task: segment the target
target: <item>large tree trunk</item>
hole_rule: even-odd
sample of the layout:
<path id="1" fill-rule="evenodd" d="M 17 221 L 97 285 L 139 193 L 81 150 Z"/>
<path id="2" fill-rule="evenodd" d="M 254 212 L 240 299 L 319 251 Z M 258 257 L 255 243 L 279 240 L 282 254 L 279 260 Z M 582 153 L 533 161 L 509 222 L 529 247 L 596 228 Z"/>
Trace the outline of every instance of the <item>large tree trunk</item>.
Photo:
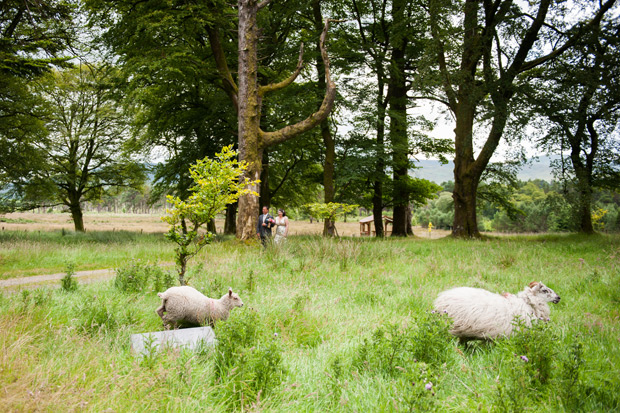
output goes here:
<path id="1" fill-rule="evenodd" d="M 394 182 L 393 199 L 393 225 L 392 236 L 407 236 L 407 208 L 409 201 L 409 180 L 408 171 L 409 167 L 407 125 L 407 93 L 405 70 L 405 51 L 407 40 L 402 32 L 396 26 L 391 36 L 392 56 L 390 67 L 389 92 L 390 139 L 392 144 L 393 178 Z M 392 8 L 393 22 L 404 22 L 405 1 L 401 0 L 394 0 Z"/>
<path id="2" fill-rule="evenodd" d="M 591 213 L 592 193 L 592 168 L 593 150 L 588 154 L 586 154 L 586 162 L 584 163 L 581 158 L 581 142 L 573 147 L 571 153 L 571 158 L 577 179 L 578 199 L 579 232 L 586 234 L 592 234 L 595 232 L 593 226 Z M 571 144 L 576 141 L 582 141 L 581 139 L 573 138 Z M 595 149 L 598 146 L 593 143 L 592 145 Z"/>
<path id="3" fill-rule="evenodd" d="M 324 184 L 324 202 L 329 203 L 334 201 L 335 192 L 334 179 L 335 145 L 333 137 L 329 128 L 328 121 L 326 120 L 321 123 L 321 132 L 325 146 L 325 156 L 323 184 Z M 328 236 L 335 236 L 335 223 L 329 219 L 325 219 L 324 226 L 323 235 Z"/>
<path id="4" fill-rule="evenodd" d="M 463 238 L 479 238 L 480 234 L 478 229 L 476 209 L 478 180 L 473 177 L 469 174 L 462 174 L 455 172 L 455 184 L 453 192 L 454 206 L 455 213 L 452 232 L 453 236 Z"/>
<path id="5" fill-rule="evenodd" d="M 239 159 L 249 163 L 245 176 L 246 180 L 259 180 L 262 167 L 262 155 L 264 149 L 293 138 L 313 128 L 325 120 L 333 108 L 336 92 L 336 85 L 330 80 L 329 67 L 329 60 L 325 46 L 329 21 L 326 21 L 320 40 L 320 47 L 325 69 L 326 92 L 320 109 L 300 122 L 272 132 L 265 132 L 260 129 L 261 105 L 262 96 L 270 92 L 284 88 L 294 81 L 303 68 L 303 47 L 301 48 L 297 68 L 291 76 L 283 81 L 259 87 L 257 82 L 258 60 L 257 53 L 258 37 L 257 16 L 258 10 L 268 4 L 270 0 L 263 0 L 260 4 L 255 0 L 238 0 L 238 90 L 235 94 L 232 78 L 228 72 L 221 48 L 217 42 L 213 42 L 214 54 L 220 74 L 225 82 L 230 83 L 230 94 L 233 102 L 237 102 L 238 118 Z M 253 184 L 248 188 L 255 193 L 241 196 L 239 200 L 236 236 L 241 239 L 255 238 L 259 207 L 258 196 L 260 184 Z"/>
<path id="6" fill-rule="evenodd" d="M 69 207 L 73 222 L 74 222 L 74 228 L 76 232 L 85 232 L 85 229 L 83 219 L 83 214 L 81 206 L 79 201 L 70 204 Z"/>
<path id="7" fill-rule="evenodd" d="M 595 232 L 593 226 L 591 212 L 592 192 L 590 187 L 583 187 L 582 189 L 580 184 L 579 199 L 579 219 L 580 221 L 579 232 L 587 234 L 592 234 Z"/>
<path id="8" fill-rule="evenodd" d="M 373 206 L 373 215 L 376 237 L 383 237 L 385 233 L 383 222 L 383 187 L 385 171 L 385 149 L 384 145 L 385 129 L 386 103 L 384 100 L 384 75 L 382 63 L 377 65 L 377 76 L 378 84 L 377 103 L 376 146 L 376 152 L 375 177 L 373 185 L 373 196 L 372 200 Z"/>
<path id="9" fill-rule="evenodd" d="M 321 123 L 321 132 L 325 146 L 325 157 L 323 182 L 324 186 L 324 202 L 329 203 L 334 201 L 335 192 L 334 179 L 335 149 L 335 143 L 328 124 L 327 119 Z M 329 219 L 325 219 L 323 233 L 324 236 L 335 236 L 335 221 Z"/>
<path id="10" fill-rule="evenodd" d="M 461 101 L 456 112 L 455 145 L 454 174 L 455 184 L 453 192 L 454 206 L 455 211 L 452 234 L 456 237 L 467 238 L 477 238 L 481 235 L 478 230 L 476 209 L 477 197 L 477 190 L 479 183 L 479 176 L 474 176 L 473 172 L 474 166 L 473 142 L 474 104 L 467 101 L 468 97 L 464 96 L 462 98 L 465 102 Z"/>
<path id="11" fill-rule="evenodd" d="M 236 235 L 236 219 L 237 203 L 227 205 L 226 211 L 226 216 L 224 226 L 224 234 L 229 235 Z"/>
<path id="12" fill-rule="evenodd" d="M 262 156 L 263 148 L 260 144 L 259 139 L 260 111 L 260 99 L 258 91 L 257 73 L 258 69 L 257 52 L 258 31 L 257 22 L 258 3 L 254 0 L 239 0 L 238 7 L 239 22 L 238 49 L 238 126 L 239 160 L 248 162 L 245 179 L 249 181 L 259 181 L 262 168 Z M 237 238 L 248 239 L 255 237 L 259 206 L 258 197 L 254 194 L 250 193 L 240 196 L 238 203 Z M 260 190 L 259 184 L 254 184 L 249 188 L 257 194 Z"/>
<path id="13" fill-rule="evenodd" d="M 412 210 L 411 205 L 408 205 L 407 210 L 406 227 L 407 235 L 412 236 L 414 236 L 414 234 L 412 226 Z"/>
<path id="14" fill-rule="evenodd" d="M 325 155 L 323 179 L 324 191 L 324 202 L 329 203 L 334 201 L 335 194 L 334 177 L 335 151 L 335 143 L 329 127 L 328 119 L 325 119 L 320 125 L 321 134 L 325 147 Z M 316 44 L 317 55 L 315 62 L 315 66 L 318 74 L 317 89 L 321 96 L 325 93 L 326 89 L 325 74 L 325 69 L 320 55 L 321 45 L 319 40 Z M 313 0 L 312 5 L 315 31 L 320 34 L 323 28 L 323 20 L 320 3 L 320 0 Z M 323 233 L 324 236 L 335 236 L 335 223 L 329 219 L 325 219 Z"/>
<path id="15" fill-rule="evenodd" d="M 216 235 L 217 231 L 215 219 L 211 219 L 207 224 L 207 231 Z"/>

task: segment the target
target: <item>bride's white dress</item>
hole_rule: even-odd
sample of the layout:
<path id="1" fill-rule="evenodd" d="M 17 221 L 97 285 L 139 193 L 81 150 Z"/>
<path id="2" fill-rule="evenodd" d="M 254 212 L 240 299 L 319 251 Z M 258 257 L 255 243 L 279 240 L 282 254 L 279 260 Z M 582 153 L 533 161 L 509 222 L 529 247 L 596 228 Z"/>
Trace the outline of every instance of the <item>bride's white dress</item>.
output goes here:
<path id="1" fill-rule="evenodd" d="M 286 239 L 285 232 L 286 234 L 286 224 L 289 218 L 285 217 L 284 216 L 281 220 L 279 217 L 276 217 L 275 220 L 276 227 L 276 231 L 274 239 L 274 241 L 276 244 L 280 243 Z"/>

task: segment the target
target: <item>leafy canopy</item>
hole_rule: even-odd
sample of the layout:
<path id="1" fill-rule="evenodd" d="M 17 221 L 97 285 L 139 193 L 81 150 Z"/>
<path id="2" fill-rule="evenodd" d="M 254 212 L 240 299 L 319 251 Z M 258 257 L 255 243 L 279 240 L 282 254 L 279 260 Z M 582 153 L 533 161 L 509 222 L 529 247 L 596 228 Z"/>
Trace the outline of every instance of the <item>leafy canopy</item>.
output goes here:
<path id="1" fill-rule="evenodd" d="M 190 175 L 194 183 L 189 190 L 191 194 L 184 200 L 176 196 L 168 195 L 167 199 L 171 206 L 162 220 L 170 225 L 166 238 L 176 243 L 178 247 L 175 251 L 180 284 L 185 284 L 184 275 L 188 261 L 213 239 L 213 233 L 198 234 L 199 229 L 209 222 L 229 204 L 234 203 L 241 195 L 248 194 L 259 195 L 247 188 L 259 182 L 239 179 L 248 167 L 247 162 L 236 160 L 237 153 L 231 145 L 223 147 L 221 152 L 216 154 L 214 159 L 205 158 L 190 166 Z M 188 229 L 187 220 L 191 225 Z"/>
<path id="2" fill-rule="evenodd" d="M 331 221 L 335 221 L 339 217 L 341 217 L 348 213 L 349 213 L 356 209 L 359 206 L 354 204 L 348 204 L 331 202 L 329 203 L 316 203 L 306 204 L 305 206 L 309 211 L 311 215 L 317 218 L 324 219 L 328 219 Z"/>

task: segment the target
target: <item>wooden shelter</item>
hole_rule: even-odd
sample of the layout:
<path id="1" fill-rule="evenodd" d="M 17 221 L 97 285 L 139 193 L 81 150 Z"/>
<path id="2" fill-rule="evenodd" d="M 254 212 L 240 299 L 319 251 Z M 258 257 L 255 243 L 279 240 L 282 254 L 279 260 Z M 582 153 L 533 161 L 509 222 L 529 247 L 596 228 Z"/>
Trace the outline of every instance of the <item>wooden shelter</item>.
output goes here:
<path id="1" fill-rule="evenodd" d="M 365 236 L 376 235 L 376 230 L 372 229 L 374 225 L 374 216 L 372 215 L 368 217 L 363 218 L 359 221 L 360 225 L 360 236 Z M 389 224 L 393 224 L 393 218 L 383 215 L 382 217 L 384 222 L 384 235 L 390 235 L 392 231 L 387 229 Z"/>

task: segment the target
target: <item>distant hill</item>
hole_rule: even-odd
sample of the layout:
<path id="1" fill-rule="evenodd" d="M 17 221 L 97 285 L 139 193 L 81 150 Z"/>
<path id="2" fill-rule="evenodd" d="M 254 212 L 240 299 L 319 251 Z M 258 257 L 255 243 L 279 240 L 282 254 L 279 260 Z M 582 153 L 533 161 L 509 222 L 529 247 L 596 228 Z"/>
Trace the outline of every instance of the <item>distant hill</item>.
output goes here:
<path id="1" fill-rule="evenodd" d="M 415 163 L 418 168 L 410 171 L 411 175 L 431 181 L 440 184 L 443 182 L 454 181 L 453 171 L 454 167 L 452 160 L 447 164 L 443 165 L 437 160 L 420 160 Z M 538 179 L 542 179 L 550 182 L 553 178 L 552 171 L 550 165 L 552 158 L 544 156 L 539 158 L 537 162 L 530 162 L 524 166 L 518 174 L 518 179 L 524 181 Z"/>

